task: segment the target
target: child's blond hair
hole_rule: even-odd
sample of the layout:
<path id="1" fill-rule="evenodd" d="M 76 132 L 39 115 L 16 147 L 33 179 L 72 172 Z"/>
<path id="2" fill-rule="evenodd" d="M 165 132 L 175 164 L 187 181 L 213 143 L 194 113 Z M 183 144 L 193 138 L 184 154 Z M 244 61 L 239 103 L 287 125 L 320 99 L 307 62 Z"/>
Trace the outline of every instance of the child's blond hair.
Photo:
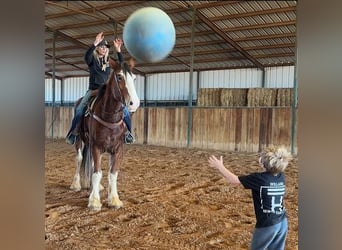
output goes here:
<path id="1" fill-rule="evenodd" d="M 259 162 L 266 170 L 267 171 L 275 175 L 285 170 L 289 162 L 292 158 L 291 154 L 289 153 L 285 147 L 281 146 L 276 148 L 275 147 L 271 147 L 264 149 L 259 158 Z"/>
<path id="2" fill-rule="evenodd" d="M 108 48 L 104 56 L 104 64 L 102 66 L 102 71 L 105 71 L 106 67 L 110 66 L 109 65 L 109 50 Z M 100 63 L 100 60 L 98 55 L 97 48 L 93 51 L 93 54 L 97 61 Z"/>

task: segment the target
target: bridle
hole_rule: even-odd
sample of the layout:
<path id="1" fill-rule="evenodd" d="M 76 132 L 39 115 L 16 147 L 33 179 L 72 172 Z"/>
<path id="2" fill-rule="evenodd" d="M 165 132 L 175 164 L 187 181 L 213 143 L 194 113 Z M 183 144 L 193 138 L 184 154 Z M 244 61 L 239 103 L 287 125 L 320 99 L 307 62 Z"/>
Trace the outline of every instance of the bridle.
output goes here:
<path id="1" fill-rule="evenodd" d="M 119 110 L 113 112 L 115 114 L 123 110 L 123 105 L 126 105 L 124 96 L 120 88 L 120 86 L 119 84 L 122 79 L 120 78 L 123 77 L 125 81 L 125 79 L 124 74 L 120 72 L 119 73 L 113 72 L 113 76 L 115 79 L 117 86 L 119 94 L 119 98 L 118 99 L 116 95 L 117 91 L 114 91 L 113 95 L 114 99 L 118 101 L 122 104 Z M 112 130 L 117 127 L 121 125 L 123 122 L 123 117 L 117 122 L 113 123 L 109 122 L 107 122 L 102 119 L 93 112 L 90 112 L 90 116 L 104 126 Z"/>

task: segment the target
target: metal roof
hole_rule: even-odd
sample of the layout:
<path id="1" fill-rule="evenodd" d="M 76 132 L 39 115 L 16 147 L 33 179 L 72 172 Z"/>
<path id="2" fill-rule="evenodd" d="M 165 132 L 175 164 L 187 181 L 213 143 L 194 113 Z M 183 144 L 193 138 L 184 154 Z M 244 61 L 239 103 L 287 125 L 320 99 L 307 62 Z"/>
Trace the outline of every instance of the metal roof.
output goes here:
<path id="1" fill-rule="evenodd" d="M 296 1 L 45 1 L 45 77 L 51 77 L 54 69 L 56 78 L 63 78 L 81 76 L 88 76 L 88 70 L 83 58 L 86 50 L 93 42 L 98 32 L 104 32 L 105 39 L 110 41 L 116 37 L 122 37 L 124 24 L 127 18 L 136 10 L 145 7 L 156 7 L 166 12 L 174 23 L 176 31 L 176 42 L 173 50 L 167 58 L 157 63 L 149 63 L 137 62 L 135 72 L 142 75 L 156 73 L 190 71 L 191 49 L 192 17 L 195 12 L 194 39 L 194 71 L 243 68 L 260 68 L 276 66 L 294 65 L 296 61 L 295 53 L 296 49 Z M 122 51 L 125 59 L 130 58 L 123 45 Z M 55 57 L 55 64 L 52 63 Z"/>

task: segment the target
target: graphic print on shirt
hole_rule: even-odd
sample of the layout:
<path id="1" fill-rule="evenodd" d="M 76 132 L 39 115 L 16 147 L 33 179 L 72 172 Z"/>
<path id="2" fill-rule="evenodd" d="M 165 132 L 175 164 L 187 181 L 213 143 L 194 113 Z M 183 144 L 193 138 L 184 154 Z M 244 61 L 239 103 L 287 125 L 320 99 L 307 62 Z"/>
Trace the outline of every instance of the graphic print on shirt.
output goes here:
<path id="1" fill-rule="evenodd" d="M 283 203 L 283 199 L 285 192 L 285 185 L 282 183 L 271 183 L 271 185 L 269 186 L 261 186 L 260 188 L 260 192 L 261 208 L 264 213 L 269 213 L 282 214 L 284 211 Z"/>

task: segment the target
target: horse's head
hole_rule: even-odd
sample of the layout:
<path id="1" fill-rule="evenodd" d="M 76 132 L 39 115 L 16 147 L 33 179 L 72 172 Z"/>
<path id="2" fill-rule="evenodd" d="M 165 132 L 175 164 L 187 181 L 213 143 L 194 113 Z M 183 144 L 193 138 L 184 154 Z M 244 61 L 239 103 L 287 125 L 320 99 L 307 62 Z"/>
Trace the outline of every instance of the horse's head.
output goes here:
<path id="1" fill-rule="evenodd" d="M 126 104 L 128 107 L 129 112 L 133 113 L 134 112 L 135 112 L 140 105 L 140 99 L 139 99 L 136 91 L 134 82 L 136 78 L 136 77 L 129 69 L 127 64 L 125 64 L 122 71 L 124 78 L 125 76 L 126 87 L 128 91 L 129 95 L 129 99 L 127 101 L 126 99 Z"/>
<path id="2" fill-rule="evenodd" d="M 119 87 L 122 93 L 124 101 L 128 108 L 129 112 L 133 113 L 134 112 L 135 112 L 140 105 L 140 99 L 139 99 L 135 88 L 134 81 L 136 77 L 129 69 L 128 65 L 125 62 L 121 65 L 113 60 L 110 60 L 110 64 L 116 75 L 118 80 Z"/>

